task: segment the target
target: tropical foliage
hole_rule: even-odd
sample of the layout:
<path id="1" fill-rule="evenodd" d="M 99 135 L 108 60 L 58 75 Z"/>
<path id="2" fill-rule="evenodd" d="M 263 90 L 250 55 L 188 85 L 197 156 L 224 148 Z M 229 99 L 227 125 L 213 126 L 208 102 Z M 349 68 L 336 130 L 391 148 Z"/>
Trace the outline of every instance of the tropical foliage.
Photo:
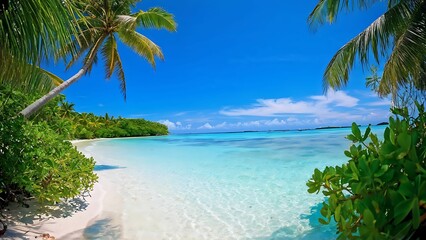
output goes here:
<path id="1" fill-rule="evenodd" d="M 60 84 L 60 80 L 55 76 L 48 74 L 38 67 L 43 61 L 52 60 L 57 60 L 60 56 L 60 50 L 66 48 L 72 56 L 76 51 L 75 46 L 69 45 L 73 34 L 76 34 L 78 30 L 75 18 L 81 15 L 78 10 L 73 4 L 74 1 L 61 1 L 55 0 L 35 1 L 31 0 L 25 1 L 13 1 L 8 0 L 1 1 L 0 8 L 0 84 L 7 84 L 26 91 L 32 91 L 36 89 L 49 90 L 55 85 Z"/>
<path id="2" fill-rule="evenodd" d="M 307 184 L 310 193 L 317 193 L 321 191 L 328 199 L 323 205 L 321 212 L 323 218 L 318 220 L 325 225 L 334 220 L 337 224 L 340 239 L 417 239 L 424 235 L 426 230 L 426 115 L 423 105 L 417 105 L 419 114 L 416 118 L 410 117 L 407 109 L 393 109 L 396 116 L 389 119 L 389 125 L 386 129 L 382 140 L 372 133 L 369 126 L 363 134 L 356 124 L 352 124 L 352 133 L 346 137 L 354 143 L 345 154 L 350 160 L 341 166 L 327 167 L 322 171 L 316 169 L 312 177 Z"/>
<path id="3" fill-rule="evenodd" d="M 120 117 L 116 118 L 107 114 L 103 116 L 97 116 L 92 113 L 76 113 L 73 108 L 74 104 L 66 102 L 63 96 L 60 96 L 59 98 L 52 100 L 52 104 L 49 104 L 42 112 L 42 114 L 36 116 L 34 120 L 49 122 L 50 127 L 66 139 L 84 139 L 101 138 L 124 137 L 149 136 L 168 135 L 168 130 L 166 126 L 162 124 L 141 119 L 128 119 Z"/>
<path id="4" fill-rule="evenodd" d="M 126 98 L 126 84 L 125 77 L 120 56 L 118 52 L 117 40 L 119 40 L 145 59 L 155 68 L 155 57 L 163 59 L 163 55 L 160 48 L 152 41 L 137 31 L 137 27 L 161 29 L 172 31 L 176 31 L 176 24 L 172 15 L 160 8 L 152 8 L 146 11 L 141 10 L 135 13 L 131 13 L 131 9 L 138 0 L 90 0 L 76 3 L 77 8 L 80 9 L 83 15 L 78 20 L 80 30 L 74 37 L 72 42 L 70 42 L 70 48 L 66 48 L 63 52 L 66 56 L 74 46 L 79 46 L 78 50 L 76 55 L 71 55 L 71 59 L 68 64 L 68 67 L 73 65 L 81 58 L 83 58 L 83 66 L 76 74 L 20 112 L 27 117 L 34 113 L 51 99 L 91 70 L 93 66 L 98 60 L 98 54 L 100 53 L 104 62 L 106 80 L 109 79 L 115 73 L 119 81 L 124 98 Z"/>
<path id="5" fill-rule="evenodd" d="M 381 59 L 386 61 L 378 88 L 379 94 L 384 95 L 397 92 L 400 87 L 407 83 L 412 82 L 417 88 L 424 89 L 426 85 L 426 0 L 387 0 L 387 11 L 373 22 L 372 24 L 343 46 L 334 56 L 328 65 L 324 74 L 324 85 L 326 90 L 328 87 L 339 88 L 345 85 L 349 78 L 349 74 L 354 65 L 355 61 L 359 60 L 364 67 L 368 67 L 371 57 L 378 65 Z M 373 4 L 381 2 L 377 0 L 369 1 L 359 1 L 320 0 L 310 15 L 308 21 L 313 28 L 326 22 L 333 23 L 341 11 L 350 11 L 357 8 L 366 9 L 370 8 Z"/>
<path id="6" fill-rule="evenodd" d="M 120 117 L 116 118 L 107 114 L 103 116 L 97 116 L 92 113 L 79 113 L 74 110 L 74 104 L 66 101 L 64 95 L 60 95 L 51 101 L 40 111 L 30 119 L 33 122 L 39 123 L 46 122 L 48 126 L 63 138 L 68 140 L 73 139 L 111 138 L 116 137 L 156 136 L 169 134 L 166 126 L 162 124 L 141 119 L 128 119 Z M 19 99 L 24 102 L 30 102 L 40 95 Z"/>
<path id="7" fill-rule="evenodd" d="M 56 133 L 45 121 L 41 122 L 31 121 L 26 120 L 21 116 L 16 116 L 16 109 L 25 105 L 28 101 L 27 96 L 14 90 L 1 86 L 0 89 L 0 166 L 0 210 L 10 201 L 22 201 L 28 196 L 34 197 L 40 201 L 49 202 L 58 202 L 64 198 L 71 198 L 91 189 L 98 178 L 93 172 L 95 161 L 91 158 L 86 158 L 72 146 L 70 142 L 64 140 L 64 138 Z"/>
<path id="8" fill-rule="evenodd" d="M 100 117 L 91 114 L 74 112 L 74 104 L 66 102 L 64 96 L 56 97 L 31 119 L 26 119 L 22 116 L 16 116 L 16 109 L 24 106 L 38 97 L 31 94 L 25 94 L 0 84 L 0 211 L 10 202 L 23 202 L 30 197 L 35 198 L 40 202 L 46 202 L 51 203 L 75 197 L 83 192 L 91 190 L 97 179 L 97 175 L 93 172 L 95 163 L 93 158 L 87 158 L 77 151 L 68 140 L 76 138 L 115 137 L 163 135 L 168 133 L 167 127 L 161 124 L 140 119 L 127 119 L 111 117 L 107 115 Z"/>

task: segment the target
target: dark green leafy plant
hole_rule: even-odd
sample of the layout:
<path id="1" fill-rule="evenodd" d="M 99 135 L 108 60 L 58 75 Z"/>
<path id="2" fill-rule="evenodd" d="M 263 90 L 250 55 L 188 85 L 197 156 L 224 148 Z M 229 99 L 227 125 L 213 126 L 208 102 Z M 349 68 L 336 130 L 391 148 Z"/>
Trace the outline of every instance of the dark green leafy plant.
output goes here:
<path id="1" fill-rule="evenodd" d="M 23 201 L 26 197 L 31 196 L 42 202 L 58 202 L 65 198 L 71 198 L 76 196 L 83 192 L 91 189 L 98 178 L 93 171 L 95 163 L 93 158 L 86 158 L 72 146 L 70 142 L 64 140 L 64 138 L 51 129 L 46 122 L 37 122 L 25 120 L 22 116 L 16 116 L 15 109 L 28 103 L 29 99 L 23 94 L 13 90 L 0 86 L 0 204 L 0 210 L 10 201 Z"/>
<path id="2" fill-rule="evenodd" d="M 379 140 L 378 135 L 372 134 L 369 126 L 363 134 L 356 124 L 352 123 L 352 133 L 346 137 L 354 144 L 343 153 L 351 160 L 341 166 L 327 167 L 322 171 L 315 169 L 311 179 L 307 183 L 309 193 L 318 193 L 322 191 L 329 201 L 324 202 L 321 211 L 320 223 L 327 224 L 334 220 L 337 224 L 338 239 L 417 239 L 425 235 L 426 225 L 426 116 L 423 105 L 416 104 L 418 109 L 418 116 L 414 118 L 409 116 L 407 109 L 394 109 L 393 113 L 397 116 L 389 118 L 389 126 L 385 130 L 383 140 Z"/>

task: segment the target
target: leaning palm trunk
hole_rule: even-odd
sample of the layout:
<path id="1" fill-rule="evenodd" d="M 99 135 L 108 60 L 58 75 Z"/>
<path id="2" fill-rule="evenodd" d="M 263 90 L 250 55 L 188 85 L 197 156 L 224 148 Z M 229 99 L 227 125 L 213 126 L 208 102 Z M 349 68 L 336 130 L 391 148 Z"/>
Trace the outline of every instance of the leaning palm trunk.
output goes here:
<path id="1" fill-rule="evenodd" d="M 104 39 L 103 37 L 98 40 L 96 45 L 93 47 L 93 51 L 89 55 L 84 65 L 76 74 L 65 81 L 58 86 L 53 89 L 48 93 L 40 98 L 20 112 L 20 114 L 27 118 L 34 114 L 34 113 L 42 107 L 53 98 L 58 95 L 65 89 L 78 80 L 88 71 L 93 63 L 96 56 L 96 52 L 99 47 L 98 43 L 102 43 Z"/>
<path id="2" fill-rule="evenodd" d="M 81 69 L 73 76 L 68 79 L 58 86 L 53 89 L 48 93 L 42 97 L 37 100 L 33 103 L 20 112 L 20 114 L 21 114 L 26 118 L 30 117 L 32 115 L 49 101 L 60 93 L 65 89 L 78 80 L 86 73 L 88 65 L 86 63 L 86 66 Z"/>

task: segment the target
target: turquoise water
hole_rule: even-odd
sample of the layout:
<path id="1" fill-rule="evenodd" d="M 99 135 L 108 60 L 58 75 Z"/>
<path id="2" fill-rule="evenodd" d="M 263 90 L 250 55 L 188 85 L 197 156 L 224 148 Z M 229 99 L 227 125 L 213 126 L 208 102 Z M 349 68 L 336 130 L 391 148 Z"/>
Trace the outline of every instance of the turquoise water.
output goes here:
<path id="1" fill-rule="evenodd" d="M 172 135 L 160 137 L 118 139 L 97 141 L 83 150 L 96 158 L 98 172 L 107 176 L 115 186 L 119 186 L 117 192 L 122 197 L 120 209 L 114 217 L 119 223 L 119 235 L 124 239 L 335 239 L 335 228 L 318 224 L 319 210 L 324 196 L 307 193 L 306 182 L 311 176 L 315 168 L 323 169 L 326 165 L 340 165 L 348 160 L 342 153 L 351 143 L 343 137 L 350 133 L 350 129 L 330 129 L 302 131 Z M 103 227 L 91 227 L 86 236 L 89 239 L 102 236 Z M 375 127 L 373 131 L 377 133 L 383 132 L 384 127 Z"/>

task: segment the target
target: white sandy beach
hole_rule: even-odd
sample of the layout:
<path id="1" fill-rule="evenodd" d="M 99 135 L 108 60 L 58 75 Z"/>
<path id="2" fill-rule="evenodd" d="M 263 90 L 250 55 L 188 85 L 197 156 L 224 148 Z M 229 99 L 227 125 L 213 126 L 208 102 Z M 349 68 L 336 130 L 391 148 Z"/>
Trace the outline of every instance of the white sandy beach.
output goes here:
<path id="1" fill-rule="evenodd" d="M 49 217 L 43 214 L 41 210 L 35 205 L 29 202 L 30 208 L 25 208 L 14 205 L 10 206 L 10 211 L 5 212 L 7 219 L 8 229 L 3 239 L 40 239 L 41 234 L 48 234 L 58 239 L 81 239 L 83 236 L 83 230 L 97 219 L 101 214 L 104 208 L 105 198 L 108 188 L 111 192 L 111 186 L 102 172 L 98 173 L 99 179 L 90 193 L 84 194 L 84 196 L 69 201 L 68 204 L 61 204 L 52 208 L 51 214 L 54 215 Z M 71 141 L 77 147 L 81 148 L 91 141 L 83 140 Z"/>

